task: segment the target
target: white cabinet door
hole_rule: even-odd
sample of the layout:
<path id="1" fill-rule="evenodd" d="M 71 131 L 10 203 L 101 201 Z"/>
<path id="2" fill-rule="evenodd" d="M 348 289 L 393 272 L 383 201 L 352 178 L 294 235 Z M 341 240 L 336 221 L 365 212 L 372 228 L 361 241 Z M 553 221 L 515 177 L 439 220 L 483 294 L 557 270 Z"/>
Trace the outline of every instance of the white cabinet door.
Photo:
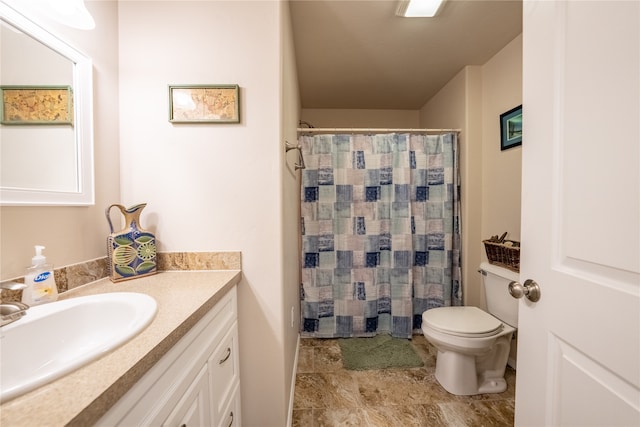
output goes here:
<path id="1" fill-rule="evenodd" d="M 229 406 L 229 402 L 233 397 L 233 393 L 239 385 L 239 364 L 237 324 L 235 324 L 225 336 L 208 361 L 211 381 L 211 399 L 213 407 L 213 414 L 214 420 L 218 421 L 228 416 L 224 409 Z"/>
<path id="2" fill-rule="evenodd" d="M 198 374 L 196 378 L 190 386 L 167 419 L 162 425 L 165 427 L 189 427 L 208 426 L 212 425 L 212 410 L 211 406 L 209 378 L 207 366 L 205 365 Z"/>
<path id="3" fill-rule="evenodd" d="M 240 402 L 240 390 L 239 383 L 237 383 L 234 391 L 232 395 L 231 394 L 231 399 L 228 403 L 227 407 L 222 410 L 219 415 L 219 422 L 216 427 L 241 427 L 242 425 L 241 419 Z"/>
<path id="4" fill-rule="evenodd" d="M 640 425 L 640 95 L 640 1 L 545 1 L 525 0 L 523 7 L 523 163 L 521 280 L 534 279 L 542 289 L 539 303 L 523 298 L 520 303 L 515 420 L 517 426 L 592 425 L 596 426 Z"/>

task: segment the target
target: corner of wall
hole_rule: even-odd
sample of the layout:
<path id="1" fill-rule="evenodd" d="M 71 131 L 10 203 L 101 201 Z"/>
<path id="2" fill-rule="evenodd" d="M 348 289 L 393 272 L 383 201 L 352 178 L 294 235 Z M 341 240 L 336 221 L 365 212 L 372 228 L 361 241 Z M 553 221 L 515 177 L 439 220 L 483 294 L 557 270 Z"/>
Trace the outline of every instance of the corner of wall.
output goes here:
<path id="1" fill-rule="evenodd" d="M 284 149 L 285 141 L 293 142 L 297 141 L 297 129 L 300 118 L 300 98 L 294 48 L 289 2 L 285 1 L 280 5 L 281 57 L 281 98 L 280 137 L 278 149 L 283 151 L 281 170 L 281 202 L 282 206 L 281 225 L 282 252 L 281 261 L 282 279 L 281 283 L 282 305 L 283 365 L 283 375 L 285 399 L 285 414 L 287 425 L 291 425 L 295 387 L 299 342 L 299 314 L 300 308 L 298 287 L 300 282 L 299 247 L 299 221 L 300 215 L 299 190 L 301 172 L 295 169 L 295 164 L 298 160 L 296 149 L 287 153 Z"/>
<path id="2" fill-rule="evenodd" d="M 463 166 L 466 176 L 462 183 L 466 188 L 466 192 L 463 191 L 463 212 L 466 224 L 463 236 L 466 243 L 463 253 L 464 259 L 463 283 L 466 284 L 463 296 L 465 305 L 483 307 L 481 281 L 477 273 L 477 269 L 481 261 L 482 253 L 481 223 L 483 183 L 482 178 L 483 162 L 477 160 L 482 158 L 483 136 L 482 81 L 482 66 L 466 66 L 465 71 L 465 128 L 467 137 L 467 141 Z"/>

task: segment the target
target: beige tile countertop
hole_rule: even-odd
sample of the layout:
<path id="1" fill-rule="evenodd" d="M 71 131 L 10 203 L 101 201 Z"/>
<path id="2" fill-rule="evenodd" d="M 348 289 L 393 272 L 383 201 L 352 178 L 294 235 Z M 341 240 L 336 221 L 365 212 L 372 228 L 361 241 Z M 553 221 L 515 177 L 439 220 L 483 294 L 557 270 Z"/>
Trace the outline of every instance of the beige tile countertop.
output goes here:
<path id="1" fill-rule="evenodd" d="M 158 311 L 152 323 L 136 337 L 97 360 L 55 381 L 0 405 L 0 425 L 9 427 L 24 426 L 57 426 L 70 425 L 85 426 L 93 424 L 113 405 L 183 336 L 240 280 L 241 270 L 217 270 L 212 271 L 170 271 L 122 282 L 113 283 L 108 279 L 102 279 L 61 294 L 60 299 L 111 292 L 138 292 L 150 295 L 157 301 Z"/>

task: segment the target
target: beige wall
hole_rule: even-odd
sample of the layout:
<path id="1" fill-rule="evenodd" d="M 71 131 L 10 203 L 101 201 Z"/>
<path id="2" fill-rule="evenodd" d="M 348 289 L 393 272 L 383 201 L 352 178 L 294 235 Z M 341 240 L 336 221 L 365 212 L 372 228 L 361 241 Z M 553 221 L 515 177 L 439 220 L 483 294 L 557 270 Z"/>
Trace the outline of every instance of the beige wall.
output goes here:
<path id="1" fill-rule="evenodd" d="M 297 345 L 298 332 L 300 328 L 300 306 L 299 295 L 301 249 L 299 245 L 300 239 L 300 178 L 301 172 L 295 170 L 295 164 L 298 160 L 298 151 L 292 150 L 284 155 L 284 163 L 280 169 L 282 176 L 282 211 L 283 255 L 281 259 L 283 274 L 282 290 L 283 304 L 284 369 L 285 374 L 284 378 L 285 396 L 289 396 L 288 409 L 288 419 L 293 409 L 293 387 L 295 380 Z M 295 143 L 297 138 L 297 128 L 300 115 L 300 102 L 298 88 L 297 72 L 288 2 L 284 2 L 282 10 L 282 57 L 281 70 L 282 102 L 282 128 L 281 132 L 284 140 Z M 278 148 L 284 152 L 284 147 L 281 143 Z"/>
<path id="2" fill-rule="evenodd" d="M 482 237 L 485 238 L 508 231 L 508 238 L 520 241 L 521 173 L 522 147 L 516 147 L 504 151 L 500 151 L 500 134 L 499 115 L 522 104 L 522 36 L 518 36 L 483 66 L 482 105 L 483 116 L 482 137 L 483 145 L 482 154 Z M 487 255 L 483 253 L 483 261 Z"/>
<path id="3" fill-rule="evenodd" d="M 301 115 L 301 119 L 311 124 L 317 128 L 382 128 L 415 128 L 419 127 L 419 116 L 418 111 L 412 110 L 384 110 L 362 109 L 302 109 Z"/>
<path id="4" fill-rule="evenodd" d="M 76 30 L 47 21 L 40 22 L 49 30 L 93 59 L 94 106 L 94 145 L 96 202 L 94 206 L 82 207 L 0 207 L 0 278 L 4 280 L 23 276 L 25 267 L 29 265 L 34 254 L 33 245 L 40 244 L 46 247 L 44 252 L 48 260 L 58 267 L 106 256 L 106 240 L 109 230 L 104 214 L 105 207 L 120 200 L 118 118 L 118 57 L 117 32 L 117 2 L 88 2 L 87 6 L 99 25 L 92 31 Z"/>
<path id="5" fill-rule="evenodd" d="M 213 2 L 147 1 L 119 3 L 120 72 L 121 162 L 122 198 L 126 204 L 147 202 L 146 222 L 155 229 L 160 251 L 197 251 L 238 250 L 242 252 L 243 278 L 239 286 L 239 332 L 243 426 L 283 426 L 286 422 L 297 326 L 291 327 L 290 311 L 297 294 L 297 243 L 293 239 L 298 221 L 285 221 L 284 209 L 291 210 L 296 178 L 285 169 L 284 139 L 293 137 L 297 116 L 283 117 L 285 99 L 288 113 L 295 115 L 297 94 L 291 85 L 281 88 L 283 79 L 292 74 L 292 51 L 285 5 L 272 1 Z M 167 84 L 238 84 L 241 89 L 241 123 L 185 125 L 168 123 Z"/>
<path id="6" fill-rule="evenodd" d="M 468 66 L 459 73 L 428 102 L 420 111 L 421 126 L 427 128 L 452 128 L 461 129 L 459 144 L 460 150 L 459 156 L 460 162 L 462 215 L 462 251 L 461 255 L 462 267 L 463 299 L 466 305 L 480 305 L 480 293 L 479 278 L 476 272 L 479 261 L 479 254 L 469 242 L 478 241 L 480 229 L 480 218 L 478 214 L 481 206 L 481 192 L 480 177 L 482 166 L 480 161 L 481 155 L 481 68 L 477 66 Z"/>
<path id="7" fill-rule="evenodd" d="M 466 305 L 485 306 L 480 277 L 477 273 L 479 263 L 487 260 L 482 240 L 509 230 L 509 237 L 519 241 L 520 230 L 521 147 L 500 152 L 500 136 L 499 115 L 522 103 L 522 37 L 518 36 L 483 66 L 468 66 L 442 88 L 420 111 L 420 127 L 461 128 L 460 153 L 462 191 L 462 214 L 463 248 L 462 255 L 464 300 Z"/>

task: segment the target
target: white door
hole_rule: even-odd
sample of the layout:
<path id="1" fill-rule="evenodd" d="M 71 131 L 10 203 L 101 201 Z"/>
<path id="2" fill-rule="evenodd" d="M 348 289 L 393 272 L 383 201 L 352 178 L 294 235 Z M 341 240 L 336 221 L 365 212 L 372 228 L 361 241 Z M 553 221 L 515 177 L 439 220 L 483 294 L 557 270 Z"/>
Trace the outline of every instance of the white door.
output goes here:
<path id="1" fill-rule="evenodd" d="M 640 1 L 546 1 L 524 0 L 523 25 L 523 136 L 522 251 L 521 280 L 532 279 L 540 285 L 541 297 L 536 304 L 524 298 L 519 303 L 519 335 L 515 419 L 518 426 L 588 425 L 599 426 L 640 426 L 640 44 Z"/>

